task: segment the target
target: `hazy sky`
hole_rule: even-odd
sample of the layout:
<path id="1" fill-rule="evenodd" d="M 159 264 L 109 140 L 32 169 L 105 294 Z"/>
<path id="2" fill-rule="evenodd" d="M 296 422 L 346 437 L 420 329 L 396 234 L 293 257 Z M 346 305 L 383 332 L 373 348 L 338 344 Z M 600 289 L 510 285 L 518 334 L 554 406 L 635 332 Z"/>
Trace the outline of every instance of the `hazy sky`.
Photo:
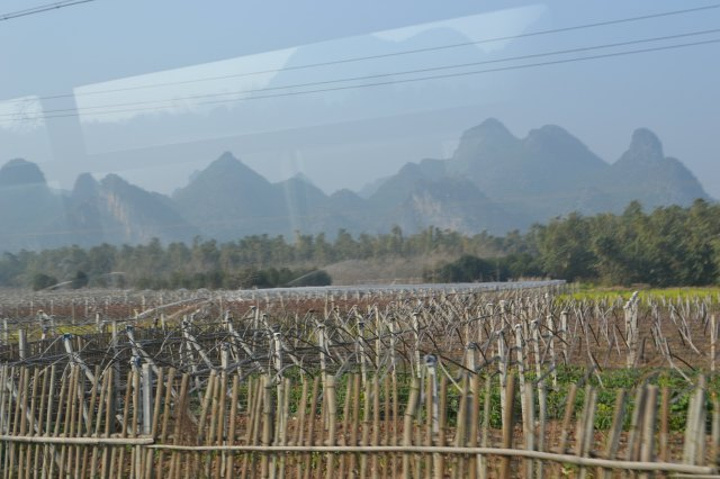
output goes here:
<path id="1" fill-rule="evenodd" d="M 356 189 L 375 178 L 393 173 L 406 161 L 450 155 L 461 132 L 491 116 L 502 120 L 518 137 L 547 123 L 562 125 L 608 162 L 614 162 L 625 150 L 635 127 L 648 127 L 660 136 L 667 155 L 679 158 L 694 172 L 712 196 L 720 197 L 720 172 L 717 133 L 720 122 L 720 43 L 607 58 L 395 84 L 390 81 L 415 80 L 427 76 L 461 73 L 720 39 L 720 32 L 700 33 L 720 27 L 720 8 L 640 21 L 412 54 L 388 54 L 632 17 L 712 5 L 706 1 L 562 1 L 540 2 L 512 1 L 284 1 L 97 0 L 90 3 L 0 23 L 0 149 L 0 163 L 19 156 L 40 164 L 54 187 L 71 188 L 76 175 L 87 170 L 99 176 L 113 171 L 144 187 L 167 193 L 185 184 L 189 175 L 228 150 L 274 182 L 302 171 L 328 192 L 344 187 Z M 508 60 L 512 58 L 683 34 L 691 36 L 549 56 Z M 48 0 L 6 0 L 0 3 L 0 15 L 50 2 Z M 344 60 L 366 56 L 373 59 L 351 62 Z M 296 67 L 329 62 L 333 64 L 308 68 Z M 387 85 L 354 88 L 382 81 Z"/>

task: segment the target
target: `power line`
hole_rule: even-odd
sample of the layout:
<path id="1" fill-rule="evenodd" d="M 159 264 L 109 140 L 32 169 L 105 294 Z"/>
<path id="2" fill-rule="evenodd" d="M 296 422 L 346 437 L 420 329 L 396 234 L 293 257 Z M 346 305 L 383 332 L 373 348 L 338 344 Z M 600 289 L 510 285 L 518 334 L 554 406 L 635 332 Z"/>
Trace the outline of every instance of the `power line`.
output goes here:
<path id="1" fill-rule="evenodd" d="M 606 44 L 516 56 L 497 59 L 417 69 L 335 79 L 263 88 L 194 95 L 167 99 L 130 102 L 84 107 L 83 112 L 90 110 L 106 110 L 111 108 L 169 103 L 173 102 L 240 95 L 254 93 L 324 85 L 354 81 L 360 81 L 436 71 L 499 63 L 575 53 L 579 53 L 596 50 L 621 47 L 639 44 L 720 33 L 720 28 L 686 33 Z M 77 111 L 74 108 L 44 110 L 42 114 L 50 114 Z M 158 108 L 173 108 L 174 105 L 163 106 L 159 104 Z M 7 114 L 0 117 L 14 116 L 11 114 Z M 231 97 L 228 101 L 234 101 Z"/>
<path id="2" fill-rule="evenodd" d="M 227 75 L 206 77 L 170 82 L 163 82 L 129 87 L 101 90 L 79 94 L 65 94 L 51 95 L 38 97 L 38 100 L 48 100 L 111 93 L 194 83 L 252 76 L 307 69 L 372 60 L 414 54 L 437 51 L 509 40 L 569 32 L 579 30 L 648 20 L 666 17 L 700 12 L 720 8 L 720 3 L 699 7 L 662 12 L 651 14 L 559 28 L 543 30 L 515 35 L 494 37 L 481 40 L 464 42 L 374 55 L 360 56 L 337 60 L 300 65 Z M 84 3 L 95 0 L 74 0 L 75 3 Z M 22 99 L 9 101 L 23 101 Z"/>
<path id="3" fill-rule="evenodd" d="M 399 80 L 386 81 L 356 85 L 342 86 L 294 92 L 288 92 L 268 95 L 250 96 L 242 98 L 223 100 L 213 100 L 198 102 L 199 105 L 203 105 L 262 99 L 288 97 L 304 95 L 384 86 L 460 77 L 548 66 L 617 57 L 654 52 L 678 49 L 720 43 L 720 38 L 708 40 L 655 47 L 566 59 L 532 63 L 465 72 L 451 73 Z M 145 108 L 135 108 L 89 113 L 86 116 L 92 116 L 155 110 L 172 107 L 147 107 Z M 76 117 L 82 115 L 79 113 L 56 115 L 41 115 L 25 118 L 26 121 L 43 119 Z"/>
<path id="4" fill-rule="evenodd" d="M 96 0 L 67 0 L 65 1 L 61 1 L 21 10 L 16 11 L 4 14 L 0 14 L 0 21 L 5 21 L 18 18 L 42 13 L 54 10 L 92 2 Z"/>

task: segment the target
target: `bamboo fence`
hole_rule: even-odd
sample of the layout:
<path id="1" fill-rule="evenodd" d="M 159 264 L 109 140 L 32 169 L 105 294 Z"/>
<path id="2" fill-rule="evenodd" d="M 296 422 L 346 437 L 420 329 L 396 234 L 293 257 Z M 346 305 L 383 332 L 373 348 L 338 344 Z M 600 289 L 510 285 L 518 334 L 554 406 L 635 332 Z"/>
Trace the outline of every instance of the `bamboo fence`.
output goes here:
<path id="1" fill-rule="evenodd" d="M 492 293 L 474 290 L 342 292 L 243 297 L 231 294 L 181 293 L 114 298 L 41 297 L 0 304 L 6 315 L 0 340 L 0 469 L 4 477 L 298 477 L 424 477 L 428 478 L 583 477 L 717 477 L 717 459 L 720 452 L 720 403 L 711 384 L 715 377 L 718 298 L 622 300 L 555 301 L 553 288 Z M 648 376 L 630 388 L 605 388 L 602 370 L 647 368 Z M 683 392 L 652 383 L 653 371 L 669 370 L 685 379 Z M 569 368 L 584 367 L 584 377 L 568 386 L 560 375 Z M 609 392 L 615 395 L 612 407 L 602 398 Z"/>
<path id="2" fill-rule="evenodd" d="M 433 358 L 427 358 L 424 377 L 397 382 L 389 375 L 350 373 L 339 379 L 333 375 L 284 377 L 269 375 L 243 377 L 236 371 L 214 370 L 194 389 L 190 373 L 179 374 L 174 368 L 132 367 L 119 382 L 114 369 L 95 370 L 91 380 L 78 364 L 38 368 L 3 366 L 0 370 L 0 460 L 3 477 L 115 477 L 120 478 L 179 477 L 326 477 L 384 478 L 388 477 L 477 478 L 510 477 L 651 477 L 680 474 L 708 477 L 717 473 L 716 460 L 720 443 L 720 420 L 716 399 L 710 400 L 702 377 L 693 391 L 684 433 L 672 433 L 668 430 L 670 390 L 651 385 L 639 386 L 633 393 L 619 389 L 611 427 L 601 432 L 595 426 L 597 390 L 591 386 L 571 392 L 562 421 L 547 420 L 540 397 L 548 392 L 527 382 L 523 389 L 513 373 L 506 378 L 502 422 L 495 426 L 489 390 L 493 377 L 467 373 L 454 384 L 444 376 L 435 376 Z M 582 408 L 575 408 L 574 395 L 583 392 Z M 632 414 L 627 407 L 630 394 L 636 396 Z"/>

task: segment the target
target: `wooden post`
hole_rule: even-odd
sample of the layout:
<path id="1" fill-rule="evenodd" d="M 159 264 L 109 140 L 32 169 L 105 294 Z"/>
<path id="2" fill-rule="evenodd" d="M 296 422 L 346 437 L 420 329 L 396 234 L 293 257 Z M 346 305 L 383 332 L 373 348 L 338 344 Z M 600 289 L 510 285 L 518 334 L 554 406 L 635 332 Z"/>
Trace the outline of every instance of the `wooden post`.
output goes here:
<path id="1" fill-rule="evenodd" d="M 517 366 L 520 395 L 524 394 L 525 386 L 525 368 L 524 345 L 522 330 L 522 325 L 518 324 L 514 325 L 515 335 L 515 346 L 517 362 Z M 524 424 L 527 414 L 525 401 L 521 401 L 521 409 L 523 422 Z"/>
<path id="2" fill-rule="evenodd" d="M 525 449 L 531 451 L 535 451 L 535 425 L 533 387 L 531 383 L 526 383 L 522 392 L 523 394 L 522 399 L 525 404 L 525 413 L 523 417 L 523 430 L 525 438 Z M 534 469 L 540 465 L 540 461 L 526 460 L 526 478 L 531 479 L 534 477 Z"/>
<path id="3" fill-rule="evenodd" d="M 26 337 L 27 331 L 23 328 L 18 329 L 19 352 L 19 356 L 20 360 L 25 360 L 27 357 L 27 335 Z"/>
<path id="4" fill-rule="evenodd" d="M 507 356 L 505 353 L 505 341 L 502 332 L 498 335 L 497 342 L 498 365 L 500 388 L 501 416 L 504 417 L 505 412 L 506 400 L 505 396 L 507 387 L 507 379 L 508 375 L 507 364 Z"/>
<path id="5" fill-rule="evenodd" d="M 565 310 L 563 310 L 560 317 L 561 321 L 561 327 L 559 336 L 562 344 L 562 348 L 563 358 L 565 365 L 569 365 L 568 342 L 568 312 Z"/>
<path id="6" fill-rule="evenodd" d="M 637 389 L 634 402 L 635 406 L 631 418 L 630 430 L 628 434 L 627 445 L 626 460 L 635 461 L 639 460 L 640 447 L 639 447 L 642 421 L 644 417 L 642 413 L 643 408 L 639 405 L 645 404 L 646 385 L 640 385 Z"/>
<path id="7" fill-rule="evenodd" d="M 560 434 L 559 441 L 558 452 L 561 454 L 565 454 L 567 449 L 568 436 L 570 425 L 575 407 L 575 401 L 577 393 L 577 388 L 576 384 L 571 384 L 568 390 L 564 417 Z"/>
<path id="8" fill-rule="evenodd" d="M 660 460 L 665 462 L 669 461 L 668 441 L 669 439 L 669 423 L 670 401 L 670 391 L 669 387 L 665 386 L 662 388 L 661 403 L 661 415 L 660 419 L 661 423 L 660 428 L 659 444 L 660 450 Z"/>
<path id="9" fill-rule="evenodd" d="M 491 396 L 492 384 L 492 376 L 488 374 L 485 380 L 484 398 L 483 407 L 483 417 L 482 436 L 481 443 L 482 447 L 487 447 L 489 439 L 490 419 Z M 488 475 L 488 459 L 486 455 L 479 457 L 479 475 L 480 479 L 487 479 Z"/>
<path id="10" fill-rule="evenodd" d="M 711 341 L 710 356 L 710 369 L 713 374 L 716 369 L 716 351 L 717 333 L 716 318 L 714 314 L 710 316 L 710 337 Z"/>
<path id="11" fill-rule="evenodd" d="M 141 385 L 142 391 L 142 413 L 143 435 L 150 435 L 151 433 L 153 421 L 153 401 L 152 386 L 153 382 L 151 365 L 145 362 L 142 366 L 142 381 Z"/>
<path id="12" fill-rule="evenodd" d="M 635 291 L 624 307 L 624 312 L 626 339 L 628 346 L 628 352 L 626 364 L 627 368 L 635 368 L 638 358 L 639 335 L 638 324 L 638 291 Z"/>
<path id="13" fill-rule="evenodd" d="M 576 455 L 579 457 L 588 457 L 592 448 L 595 415 L 597 400 L 597 393 L 595 388 L 588 386 L 585 391 L 584 405 L 583 410 L 582 417 L 578 419 L 576 431 Z M 587 467 L 581 467 L 579 477 L 583 479 L 587 476 Z"/>
<path id="14" fill-rule="evenodd" d="M 336 439 L 336 419 L 337 409 L 335 395 L 335 378 L 331 375 L 327 375 L 325 379 L 325 390 L 327 410 L 327 442 L 326 440 L 328 446 L 334 446 Z M 334 479 L 334 456 L 332 452 L 328 452 L 326 456 L 327 465 L 326 466 L 326 479 Z"/>
<path id="15" fill-rule="evenodd" d="M 412 313 L 412 325 L 414 340 L 414 347 L 415 369 L 415 376 L 420 377 L 421 373 L 420 350 L 419 322 L 418 315 L 417 313 Z"/>
<path id="16" fill-rule="evenodd" d="M 616 457 L 618 450 L 623 427 L 627 400 L 627 394 L 624 389 L 620 389 L 617 393 L 612 424 L 607 436 L 607 440 L 604 455 L 605 459 L 612 460 Z M 597 476 L 604 479 L 611 479 L 612 475 L 612 471 L 599 468 Z"/>
<path id="17" fill-rule="evenodd" d="M 409 446 L 412 444 L 412 438 L 413 422 L 419 400 L 420 382 L 419 378 L 415 377 L 412 383 L 410 394 L 404 418 L 403 437 L 403 446 Z M 410 468 L 410 463 L 411 453 L 403 453 L 403 474 L 405 479 L 409 479 L 413 477 Z M 416 475 L 419 475 L 419 471 L 416 471 Z"/>
<path id="18" fill-rule="evenodd" d="M 239 375 L 233 375 L 232 395 L 229 422 L 229 429 L 227 437 L 230 445 L 235 444 L 235 438 L 237 418 L 237 412 L 239 388 Z M 233 452 L 229 452 L 226 458 L 225 469 L 225 479 L 231 479 L 235 473 L 234 468 L 234 456 Z"/>
<path id="19" fill-rule="evenodd" d="M 655 442 L 655 431 L 657 412 L 657 400 L 658 390 L 657 386 L 647 385 L 646 399 L 643 423 L 643 433 L 641 449 L 641 461 L 646 462 L 655 462 L 655 452 L 654 448 Z M 652 472 L 645 472 L 640 475 L 640 479 L 651 479 L 655 477 Z M 703 433 L 703 441 L 704 439 L 704 431 Z"/>
<path id="20" fill-rule="evenodd" d="M 430 383 L 430 395 L 431 407 L 429 412 L 431 423 L 431 428 L 433 436 L 437 435 L 439 431 L 439 398 L 438 391 L 437 368 L 437 358 L 433 355 L 426 355 L 424 358 L 425 365 Z"/>
<path id="21" fill-rule="evenodd" d="M 510 373 L 507 379 L 505 395 L 505 406 L 503 412 L 502 437 L 502 447 L 506 449 L 511 449 L 513 444 L 514 422 L 514 413 L 513 408 L 515 397 L 515 381 L 512 373 Z M 506 478 L 511 478 L 511 458 L 505 455 L 501 460 L 499 477 Z"/>

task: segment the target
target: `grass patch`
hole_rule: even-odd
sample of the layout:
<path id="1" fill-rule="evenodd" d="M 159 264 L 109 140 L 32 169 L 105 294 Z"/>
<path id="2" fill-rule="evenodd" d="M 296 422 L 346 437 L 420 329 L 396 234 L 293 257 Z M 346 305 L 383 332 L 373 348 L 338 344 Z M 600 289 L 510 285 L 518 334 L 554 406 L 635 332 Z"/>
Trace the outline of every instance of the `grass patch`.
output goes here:
<path id="1" fill-rule="evenodd" d="M 625 301 L 629 300 L 632 295 L 635 291 L 639 291 L 639 299 L 644 300 L 648 299 L 672 301 L 698 298 L 703 299 L 707 298 L 714 302 L 718 302 L 720 298 L 720 287 L 686 287 L 664 288 L 648 288 L 644 285 L 638 285 L 634 288 L 614 287 L 602 287 L 582 284 L 575 287 L 575 291 L 565 293 L 557 295 L 555 299 L 560 302 L 575 301 L 599 301 L 603 300 L 609 302 L 615 301 L 619 298 Z"/>

